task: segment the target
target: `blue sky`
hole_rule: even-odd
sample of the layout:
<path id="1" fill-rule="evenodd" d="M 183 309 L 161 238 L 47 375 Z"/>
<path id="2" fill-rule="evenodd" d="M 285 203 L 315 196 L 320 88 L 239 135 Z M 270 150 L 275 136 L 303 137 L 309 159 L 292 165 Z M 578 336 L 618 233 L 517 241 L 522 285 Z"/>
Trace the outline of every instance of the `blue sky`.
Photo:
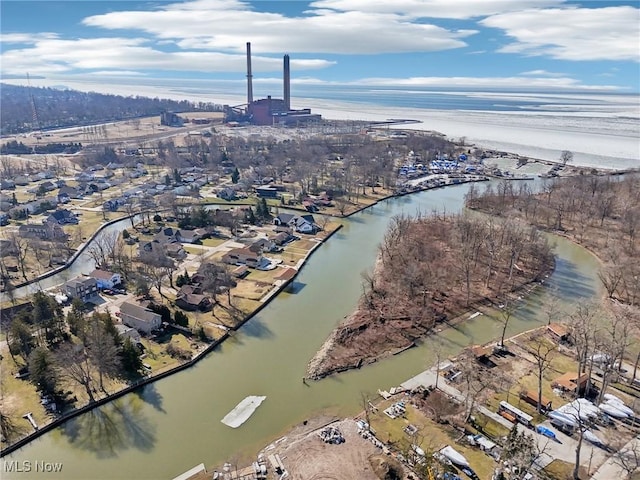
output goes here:
<path id="1" fill-rule="evenodd" d="M 282 54 L 291 54 L 292 83 L 311 85 L 357 85 L 396 87 L 563 91 L 608 91 L 634 94 L 640 90 L 640 3 L 636 1 L 496 0 L 345 0 L 285 1 L 199 0 L 178 2 L 150 1 L 49 1 L 5 0 L 1 1 L 0 67 L 3 80 L 27 74 L 60 83 L 88 79 L 116 82 L 137 77 L 140 84 L 158 79 L 205 79 L 244 82 L 246 41 L 252 42 L 254 79 L 261 84 L 281 82 Z"/>

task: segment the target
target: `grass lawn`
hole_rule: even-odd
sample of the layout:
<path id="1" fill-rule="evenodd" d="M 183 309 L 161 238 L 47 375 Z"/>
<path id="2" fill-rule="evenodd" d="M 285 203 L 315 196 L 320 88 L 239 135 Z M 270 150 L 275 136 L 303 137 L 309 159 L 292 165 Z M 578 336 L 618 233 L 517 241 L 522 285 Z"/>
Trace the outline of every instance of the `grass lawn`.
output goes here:
<path id="1" fill-rule="evenodd" d="M 190 254 L 199 255 L 203 255 L 201 254 L 207 253 L 207 251 L 203 249 L 196 246 L 191 245 L 183 244 L 183 247 L 186 252 Z"/>
<path id="2" fill-rule="evenodd" d="M 572 479 L 572 474 L 574 466 L 573 464 L 557 459 L 553 461 L 546 467 L 543 470 L 551 479 L 556 480 L 568 480 Z M 580 467 L 580 478 L 585 480 L 589 478 L 588 473 L 584 467 Z"/>
<path id="3" fill-rule="evenodd" d="M 235 298 L 239 297 L 243 299 L 247 299 L 251 300 L 258 301 L 269 291 L 273 288 L 271 284 L 265 285 L 260 285 L 250 280 L 245 279 L 239 282 L 237 286 L 232 289 L 232 296 Z"/>
<path id="4" fill-rule="evenodd" d="M 370 415 L 371 424 L 376 433 L 377 438 L 384 442 L 392 442 L 394 447 L 402 448 L 408 443 L 417 443 L 428 454 L 449 445 L 450 445 L 467 458 L 471 466 L 481 479 L 490 478 L 495 467 L 495 461 L 478 449 L 462 444 L 456 443 L 456 439 L 460 437 L 460 433 L 450 427 L 437 424 L 421 412 L 409 405 L 407 407 L 406 418 L 400 418 L 392 419 L 383 413 L 383 409 L 392 404 L 397 400 L 381 402 L 378 406 L 379 411 Z M 404 429 L 410 423 L 418 428 L 418 432 L 413 437 L 405 433 Z"/>
<path id="5" fill-rule="evenodd" d="M 479 432 L 492 439 L 497 440 L 508 435 L 509 431 L 506 427 L 481 413 L 475 413 L 476 423 L 483 428 L 481 432 Z"/>
<path id="6" fill-rule="evenodd" d="M 244 280 L 273 284 L 275 276 L 279 275 L 281 272 L 280 270 L 276 268 L 277 269 L 265 271 L 252 269 L 246 277 L 242 280 L 237 283 L 241 284 Z"/>
<path id="7" fill-rule="evenodd" d="M 158 339 L 158 343 L 142 338 L 142 342 L 145 348 L 145 352 L 147 356 L 142 361 L 152 367 L 151 372 L 155 374 L 172 368 L 184 362 L 178 358 L 172 358 L 166 351 L 167 346 L 171 343 L 181 348 L 190 352 L 192 351 L 190 340 L 186 336 L 181 333 L 172 333 Z"/>
<path id="8" fill-rule="evenodd" d="M 105 221 L 102 212 L 95 212 L 82 210 L 77 212 L 79 223 L 76 225 L 69 225 L 64 227 L 65 232 L 69 234 L 74 241 L 73 247 L 77 248 L 82 240 L 82 243 L 91 236 Z"/>
<path id="9" fill-rule="evenodd" d="M 209 239 L 202 240 L 202 244 L 209 247 L 216 247 L 220 245 L 226 241 L 225 239 L 215 238 L 207 238 Z"/>
<path id="10" fill-rule="evenodd" d="M 40 397 L 35 387 L 28 379 L 16 379 L 15 375 L 24 362 L 20 356 L 16 357 L 19 366 L 13 362 L 6 346 L 2 347 L 2 358 L 0 361 L 0 379 L 3 395 L 0 401 L 0 405 L 3 415 L 7 415 L 15 427 L 15 435 L 9 438 L 13 441 L 33 432 L 33 428 L 28 421 L 21 416 L 27 413 L 31 412 L 36 423 L 40 426 L 50 421 L 49 415 L 40 402 Z"/>
<path id="11" fill-rule="evenodd" d="M 291 247 L 287 247 L 284 252 L 269 254 L 272 258 L 281 259 L 283 265 L 296 265 L 306 254 L 307 252 L 301 253 L 294 252 L 288 249 Z M 304 252 L 301 249 L 300 252 Z"/>

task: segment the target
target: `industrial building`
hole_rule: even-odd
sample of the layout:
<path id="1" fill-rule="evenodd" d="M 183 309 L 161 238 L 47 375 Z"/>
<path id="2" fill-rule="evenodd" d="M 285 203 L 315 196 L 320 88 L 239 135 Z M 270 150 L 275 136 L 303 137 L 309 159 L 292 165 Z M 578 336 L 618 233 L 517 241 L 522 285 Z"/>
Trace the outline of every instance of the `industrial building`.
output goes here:
<path id="1" fill-rule="evenodd" d="M 255 125 L 285 125 L 292 126 L 320 121 L 322 117 L 318 114 L 312 114 L 310 109 L 291 110 L 290 102 L 291 98 L 290 89 L 290 60 L 289 55 L 284 55 L 283 62 L 283 99 L 273 98 L 270 95 L 263 99 L 253 100 L 253 93 L 251 59 L 251 45 L 248 41 L 246 45 L 247 67 L 247 103 L 233 107 L 225 106 L 225 121 L 247 123 Z"/>

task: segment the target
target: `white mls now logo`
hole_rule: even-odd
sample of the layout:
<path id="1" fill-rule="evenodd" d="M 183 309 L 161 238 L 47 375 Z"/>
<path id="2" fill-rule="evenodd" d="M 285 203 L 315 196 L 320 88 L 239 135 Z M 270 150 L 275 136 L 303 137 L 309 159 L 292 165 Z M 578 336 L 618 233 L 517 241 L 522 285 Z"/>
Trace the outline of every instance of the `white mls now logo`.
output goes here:
<path id="1" fill-rule="evenodd" d="M 58 473 L 62 471 L 63 463 L 59 462 L 31 461 L 27 460 L 21 461 L 14 460 L 12 461 L 3 461 L 2 473 L 26 473 L 31 472 L 54 473 Z"/>

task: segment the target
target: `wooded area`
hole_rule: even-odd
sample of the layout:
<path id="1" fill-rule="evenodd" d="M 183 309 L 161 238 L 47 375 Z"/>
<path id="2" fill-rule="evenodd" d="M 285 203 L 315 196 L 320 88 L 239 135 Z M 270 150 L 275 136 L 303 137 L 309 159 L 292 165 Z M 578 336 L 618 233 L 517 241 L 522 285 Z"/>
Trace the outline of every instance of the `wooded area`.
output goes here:
<path id="1" fill-rule="evenodd" d="M 627 175 L 623 177 L 607 176 L 578 176 L 547 181 L 538 195 L 526 184 L 515 185 L 507 181 L 500 183 L 496 189 L 490 183 L 482 192 L 472 184 L 466 199 L 469 208 L 504 217 L 519 217 L 539 227 L 569 236 L 573 240 L 596 253 L 603 263 L 599 276 L 609 296 L 631 305 L 637 305 L 640 300 L 640 263 L 638 233 L 640 226 L 640 177 L 636 175 Z"/>
<path id="2" fill-rule="evenodd" d="M 400 216 L 393 219 L 381 245 L 375 272 L 363 275 L 363 291 L 358 310 L 337 329 L 325 346 L 324 352 L 312 360 L 308 373 L 312 379 L 374 361 L 381 356 L 412 345 L 414 341 L 428 333 L 437 323 L 451 320 L 479 302 L 505 302 L 511 292 L 528 283 L 542 279 L 553 267 L 553 256 L 546 240 L 535 228 L 524 226 L 514 221 L 504 221 L 464 214 L 453 216 L 435 214 L 414 218 Z"/>
<path id="3" fill-rule="evenodd" d="M 0 102 L 2 106 L 2 115 L 0 130 L 2 135 L 79 125 L 81 125 L 146 116 L 157 115 L 164 111 L 184 112 L 201 110 L 206 111 L 216 111 L 216 105 L 200 102 L 193 102 L 135 96 L 129 97 L 91 92 L 80 92 L 75 90 L 21 86 L 2 84 L 0 90 Z M 39 125 L 34 125 L 34 108 L 35 108 Z M 223 107 L 218 106 L 218 111 Z"/>

